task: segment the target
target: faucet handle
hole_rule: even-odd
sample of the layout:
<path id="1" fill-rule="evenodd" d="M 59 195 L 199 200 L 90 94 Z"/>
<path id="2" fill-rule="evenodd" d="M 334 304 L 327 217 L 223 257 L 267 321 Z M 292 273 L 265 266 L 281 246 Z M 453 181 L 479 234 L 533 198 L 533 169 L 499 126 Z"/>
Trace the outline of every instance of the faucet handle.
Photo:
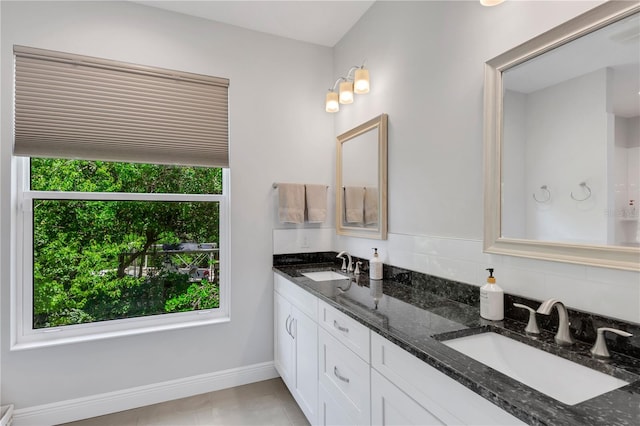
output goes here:
<path id="1" fill-rule="evenodd" d="M 362 262 L 361 261 L 357 261 L 354 273 L 355 275 L 359 275 L 360 273 L 360 268 L 362 264 Z"/>
<path id="2" fill-rule="evenodd" d="M 338 258 L 342 259 L 342 265 L 341 270 L 343 271 L 347 271 L 346 260 L 344 257 L 338 256 L 337 256 Z"/>
<path id="3" fill-rule="evenodd" d="M 594 345 L 590 351 L 593 356 L 599 358 L 609 358 L 610 356 L 604 336 L 604 331 L 609 331 L 624 337 L 630 337 L 633 335 L 625 331 L 613 328 L 605 327 L 601 327 L 597 329 L 597 336 L 596 341 Z"/>
<path id="4" fill-rule="evenodd" d="M 536 317 L 536 310 L 526 305 L 521 304 L 517 303 L 513 303 L 513 306 L 525 309 L 529 311 L 529 320 L 527 325 L 524 331 L 529 334 L 541 334 L 537 324 Z"/>

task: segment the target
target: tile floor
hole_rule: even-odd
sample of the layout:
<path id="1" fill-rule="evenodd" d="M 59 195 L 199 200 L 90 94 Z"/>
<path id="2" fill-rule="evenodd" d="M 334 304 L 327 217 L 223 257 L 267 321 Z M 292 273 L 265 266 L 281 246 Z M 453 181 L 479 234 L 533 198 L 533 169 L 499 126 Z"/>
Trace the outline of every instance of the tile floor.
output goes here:
<path id="1" fill-rule="evenodd" d="M 251 384 L 144 407 L 66 424 L 63 426 L 166 426 L 263 425 L 285 425 L 300 426 L 309 424 L 281 379 L 277 378 Z"/>

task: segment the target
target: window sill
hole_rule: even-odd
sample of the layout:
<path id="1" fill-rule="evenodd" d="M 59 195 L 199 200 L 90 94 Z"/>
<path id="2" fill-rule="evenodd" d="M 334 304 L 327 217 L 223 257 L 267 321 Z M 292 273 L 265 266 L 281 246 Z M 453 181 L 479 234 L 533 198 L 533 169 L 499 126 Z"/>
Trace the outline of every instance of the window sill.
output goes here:
<path id="1" fill-rule="evenodd" d="M 182 316 L 182 321 L 176 321 L 171 318 L 144 317 L 131 319 L 110 321 L 106 323 L 93 323 L 47 329 L 38 330 L 28 336 L 24 336 L 19 341 L 13 340 L 9 351 L 17 351 L 35 349 L 72 344 L 151 333 L 168 331 L 230 322 L 230 315 L 216 310 L 196 311 L 169 315 L 176 316 Z M 78 330 L 85 331 L 79 335 Z"/>

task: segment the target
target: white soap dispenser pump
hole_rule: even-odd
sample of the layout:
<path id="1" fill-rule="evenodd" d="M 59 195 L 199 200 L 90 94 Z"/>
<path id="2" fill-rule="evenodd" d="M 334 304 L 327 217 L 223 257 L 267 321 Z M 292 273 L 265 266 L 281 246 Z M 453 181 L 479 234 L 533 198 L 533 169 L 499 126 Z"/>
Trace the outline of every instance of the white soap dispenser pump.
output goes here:
<path id="1" fill-rule="evenodd" d="M 369 264 L 369 278 L 375 280 L 383 280 L 383 262 L 379 257 L 377 252 L 377 248 L 373 248 L 374 252 L 374 256 L 370 259 Z"/>
<path id="2" fill-rule="evenodd" d="M 480 288 L 480 314 L 483 318 L 494 321 L 499 321 L 504 319 L 504 292 L 496 283 L 496 281 L 493 275 L 494 268 L 488 268 L 489 276 L 487 279 L 487 284 Z"/>

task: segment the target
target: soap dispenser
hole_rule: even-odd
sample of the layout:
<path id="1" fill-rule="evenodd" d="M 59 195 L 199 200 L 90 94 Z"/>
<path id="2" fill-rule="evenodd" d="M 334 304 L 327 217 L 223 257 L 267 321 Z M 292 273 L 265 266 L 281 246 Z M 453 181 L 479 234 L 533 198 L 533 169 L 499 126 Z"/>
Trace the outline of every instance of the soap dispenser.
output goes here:
<path id="1" fill-rule="evenodd" d="M 377 248 L 373 248 L 374 252 L 374 256 L 370 259 L 369 264 L 369 275 L 370 279 L 375 280 L 383 280 L 383 264 L 382 260 L 378 256 Z"/>
<path id="2" fill-rule="evenodd" d="M 494 321 L 499 321 L 504 319 L 504 292 L 496 283 L 496 281 L 493 275 L 494 268 L 488 268 L 489 276 L 487 279 L 487 283 L 480 289 L 480 314 L 483 318 Z"/>

